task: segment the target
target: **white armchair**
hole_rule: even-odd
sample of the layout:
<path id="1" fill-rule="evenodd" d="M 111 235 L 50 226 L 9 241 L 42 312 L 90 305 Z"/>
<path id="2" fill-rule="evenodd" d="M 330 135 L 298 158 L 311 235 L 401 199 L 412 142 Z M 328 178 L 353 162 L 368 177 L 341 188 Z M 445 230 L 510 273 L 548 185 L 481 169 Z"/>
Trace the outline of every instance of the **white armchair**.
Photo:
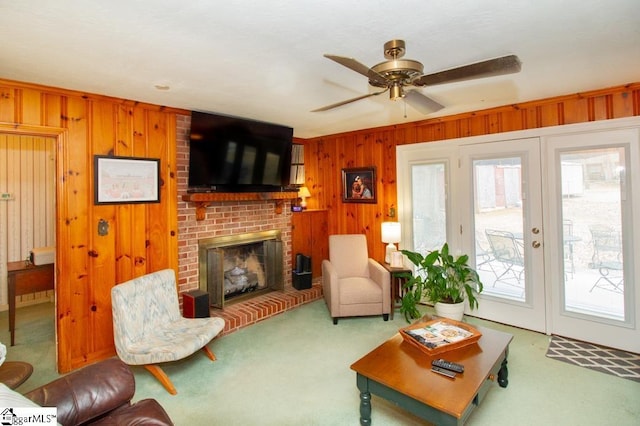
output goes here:
<path id="1" fill-rule="evenodd" d="M 182 359 L 202 349 L 212 361 L 216 358 L 206 345 L 223 330 L 225 324 L 223 318 L 184 318 L 181 313 L 179 307 L 175 273 L 171 268 L 159 271 L 144 275 L 113 287 L 111 291 L 115 345 L 118 356 L 125 363 L 131 365 L 142 365 L 156 377 L 171 394 L 175 395 L 177 391 L 168 377 L 157 364 Z"/>
<path id="2" fill-rule="evenodd" d="M 383 314 L 383 320 L 388 321 L 391 306 L 390 283 L 390 273 L 378 262 L 368 257 L 366 236 L 362 234 L 329 235 L 329 260 L 322 260 L 322 273 L 323 295 L 335 325 L 340 317 L 367 316 Z"/>

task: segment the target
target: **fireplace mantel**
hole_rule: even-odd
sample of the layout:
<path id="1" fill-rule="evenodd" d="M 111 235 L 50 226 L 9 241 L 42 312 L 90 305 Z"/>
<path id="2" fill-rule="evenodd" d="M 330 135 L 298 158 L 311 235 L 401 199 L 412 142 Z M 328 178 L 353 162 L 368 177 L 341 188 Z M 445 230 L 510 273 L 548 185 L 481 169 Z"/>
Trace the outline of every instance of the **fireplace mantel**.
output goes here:
<path id="1" fill-rule="evenodd" d="M 291 191 L 286 192 L 251 192 L 241 193 L 201 192 L 189 193 L 182 195 L 182 200 L 188 202 L 194 202 L 196 209 L 196 220 L 200 221 L 205 219 L 206 213 L 206 208 L 213 202 L 253 201 L 264 201 L 275 200 L 275 214 L 281 214 L 283 205 L 285 200 L 294 199 L 298 197 L 297 192 Z"/>

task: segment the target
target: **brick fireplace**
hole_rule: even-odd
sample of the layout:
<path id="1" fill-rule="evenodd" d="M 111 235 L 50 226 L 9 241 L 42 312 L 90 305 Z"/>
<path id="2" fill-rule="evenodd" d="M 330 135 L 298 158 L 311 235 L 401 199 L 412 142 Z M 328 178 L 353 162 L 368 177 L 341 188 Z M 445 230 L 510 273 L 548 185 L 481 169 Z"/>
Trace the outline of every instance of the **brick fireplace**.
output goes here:
<path id="1" fill-rule="evenodd" d="M 180 293 L 200 288 L 199 259 L 199 241 L 214 238 L 272 231 L 279 232 L 282 245 L 282 290 L 270 292 L 245 301 L 226 306 L 222 309 L 212 309 L 212 315 L 223 317 L 226 323 L 223 334 L 228 333 L 297 306 L 321 298 L 321 290 L 319 285 L 315 285 L 309 290 L 298 291 L 292 287 L 291 270 L 291 216 L 290 201 L 285 200 L 281 213 L 277 213 L 276 200 L 211 202 L 208 206 L 203 220 L 196 220 L 196 212 L 193 203 L 182 201 L 182 195 L 187 192 L 188 166 L 188 157 L 189 153 L 187 136 L 190 124 L 190 116 L 178 116 L 176 137 L 177 143 L 176 159 L 178 202 L 178 285 Z"/>

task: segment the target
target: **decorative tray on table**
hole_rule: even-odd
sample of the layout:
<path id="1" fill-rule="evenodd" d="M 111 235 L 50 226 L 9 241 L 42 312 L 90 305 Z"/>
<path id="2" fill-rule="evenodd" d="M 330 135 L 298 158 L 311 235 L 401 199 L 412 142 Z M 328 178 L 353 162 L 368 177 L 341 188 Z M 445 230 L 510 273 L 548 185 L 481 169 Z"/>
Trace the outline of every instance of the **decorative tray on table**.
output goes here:
<path id="1" fill-rule="evenodd" d="M 399 331 L 405 341 L 424 352 L 430 355 L 435 355 L 444 352 L 460 348 L 474 343 L 478 341 L 482 335 L 478 330 L 465 323 L 445 318 L 441 318 L 423 322 L 419 322 L 410 326 L 400 329 Z"/>

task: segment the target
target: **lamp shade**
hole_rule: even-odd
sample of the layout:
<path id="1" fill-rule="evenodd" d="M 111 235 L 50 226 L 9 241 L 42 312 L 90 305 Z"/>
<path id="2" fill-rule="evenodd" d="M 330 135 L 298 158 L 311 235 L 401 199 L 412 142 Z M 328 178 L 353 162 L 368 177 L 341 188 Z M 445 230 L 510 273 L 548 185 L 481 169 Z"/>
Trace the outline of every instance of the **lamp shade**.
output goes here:
<path id="1" fill-rule="evenodd" d="M 387 243 L 399 243 L 401 240 L 401 226 L 399 222 L 383 222 L 381 228 L 382 242 Z"/>
<path id="2" fill-rule="evenodd" d="M 382 242 L 387 243 L 385 254 L 385 262 L 389 264 L 391 261 L 392 253 L 397 250 L 394 244 L 401 241 L 401 227 L 399 222 L 383 222 L 381 226 Z"/>
<path id="3" fill-rule="evenodd" d="M 301 198 L 306 198 L 311 197 L 311 195 L 309 189 L 305 186 L 303 186 L 299 188 L 298 193 L 298 197 Z"/>
<path id="4" fill-rule="evenodd" d="M 303 209 L 307 209 L 307 205 L 306 198 L 311 197 L 311 196 L 310 192 L 306 186 L 303 186 L 299 188 L 298 192 L 298 196 L 301 200 L 300 205 Z"/>

